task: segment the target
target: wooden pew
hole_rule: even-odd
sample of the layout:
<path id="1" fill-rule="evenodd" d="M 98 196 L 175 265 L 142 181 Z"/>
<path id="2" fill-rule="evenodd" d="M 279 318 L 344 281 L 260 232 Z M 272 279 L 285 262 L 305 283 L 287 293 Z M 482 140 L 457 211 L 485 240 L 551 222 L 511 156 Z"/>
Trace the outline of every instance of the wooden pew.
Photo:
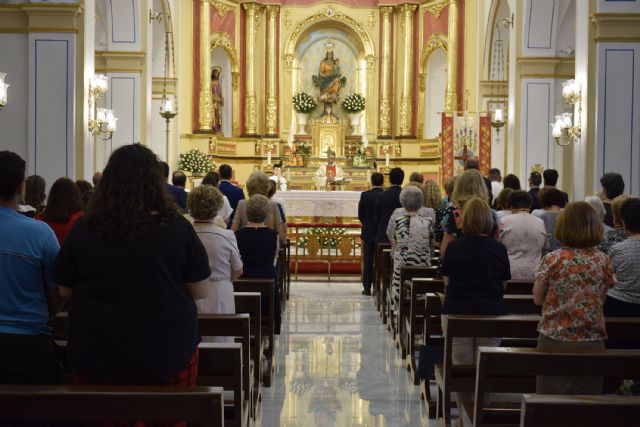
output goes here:
<path id="1" fill-rule="evenodd" d="M 405 321 L 408 330 L 405 334 L 405 340 L 412 340 L 411 344 L 415 343 L 415 337 L 422 333 L 423 342 L 433 345 L 442 345 L 444 341 L 440 319 L 442 307 L 440 299 L 433 296 L 426 296 L 426 300 L 422 306 L 422 300 L 417 298 L 410 301 L 410 312 L 417 313 L 418 319 L 409 319 Z M 508 282 L 505 291 L 505 301 L 510 314 L 540 314 L 541 307 L 535 305 L 531 295 L 534 282 L 515 280 Z M 427 415 L 432 418 L 436 412 L 436 403 L 431 395 L 429 381 L 420 380 L 421 396 L 426 402 Z M 418 381 L 418 368 L 415 363 L 415 359 L 410 359 L 408 368 L 411 372 L 414 382 Z M 444 292 L 433 288 L 429 292 Z M 413 280 L 419 282 L 423 279 L 415 278 Z M 418 297 L 421 295 L 418 287 Z"/>
<path id="2" fill-rule="evenodd" d="M 278 260 L 277 264 L 278 270 L 278 281 L 277 285 L 280 292 L 280 305 L 281 313 L 284 313 L 286 306 L 287 297 L 286 280 L 287 273 L 286 254 L 286 250 L 284 247 L 280 247 L 278 254 Z"/>
<path id="3" fill-rule="evenodd" d="M 188 421 L 190 425 L 202 427 L 223 426 L 223 390 L 219 387 L 186 387 L 114 386 L 70 386 L 66 385 L 44 386 L 0 385 L 0 420 L 47 421 L 121 421 L 130 420 L 174 422 L 179 421 Z"/>
<path id="4" fill-rule="evenodd" d="M 385 248 L 382 250 L 380 262 L 381 268 L 380 273 L 381 304 L 380 308 L 383 324 L 387 324 L 389 320 L 389 315 L 390 307 L 388 299 L 390 293 L 391 279 L 393 267 L 393 262 L 391 256 L 391 248 Z"/>
<path id="5" fill-rule="evenodd" d="M 382 316 L 383 297 L 382 292 L 382 278 L 383 274 L 388 274 L 387 269 L 390 273 L 390 266 L 384 266 L 382 263 L 382 251 L 385 249 L 391 249 L 391 243 L 376 243 L 374 258 L 373 279 L 373 288 L 377 310 L 380 311 Z"/>
<path id="6" fill-rule="evenodd" d="M 522 399 L 520 427 L 557 427 L 571 425 L 583 427 L 631 427 L 638 424 L 640 416 L 640 396 L 619 396 L 615 395 L 599 396 L 569 396 L 547 395 L 529 395 L 525 394 Z"/>
<path id="7" fill-rule="evenodd" d="M 274 280 L 270 279 L 251 279 L 247 278 L 234 281 L 234 288 L 235 292 L 259 292 L 261 295 L 261 300 L 266 301 L 269 308 L 268 315 L 262 312 L 261 333 L 261 341 L 266 343 L 263 352 L 265 359 L 265 363 L 263 364 L 262 379 L 263 384 L 268 387 L 271 385 L 271 381 L 274 368 L 275 335 L 274 334 L 275 321 L 274 300 Z"/>
<path id="8" fill-rule="evenodd" d="M 401 351 L 402 360 L 406 358 L 408 344 L 406 338 L 405 329 L 406 331 L 406 318 L 410 312 L 411 304 L 410 290 L 411 282 L 414 278 L 436 278 L 438 269 L 434 267 L 408 266 L 403 266 L 400 270 L 400 302 L 398 308 L 397 318 L 398 332 L 398 344 Z"/>
<path id="9" fill-rule="evenodd" d="M 475 369 L 473 365 L 467 366 L 453 365 L 452 358 L 452 339 L 460 337 L 485 338 L 490 337 L 513 338 L 527 338 L 534 339 L 538 337 L 537 326 L 541 316 L 510 315 L 506 316 L 467 316 L 445 315 L 447 321 L 443 364 L 435 366 L 435 374 L 438 393 L 436 411 L 436 418 L 443 418 L 444 425 L 450 425 L 451 420 L 450 409 L 452 392 L 467 392 L 471 393 L 474 391 Z M 535 346 L 535 341 L 532 341 L 532 346 Z"/>
<path id="10" fill-rule="evenodd" d="M 253 370 L 256 369 L 256 362 L 252 361 L 250 356 L 251 352 L 250 337 L 250 314 L 199 314 L 198 317 L 200 333 L 203 338 L 213 336 L 233 337 L 242 344 L 242 369 L 244 397 L 248 401 L 250 405 L 253 405 L 252 393 L 253 389 Z M 251 412 L 253 418 L 253 409 Z"/>
<path id="11" fill-rule="evenodd" d="M 246 398 L 243 386 L 242 347 L 242 343 L 200 343 L 198 347 L 199 351 L 199 361 L 197 382 L 199 386 L 213 386 L 222 387 L 225 391 L 225 426 L 244 427 L 248 425 L 249 407 L 249 402 Z"/>
<path id="12" fill-rule="evenodd" d="M 291 242 L 289 238 L 287 238 L 285 247 L 286 255 L 286 300 L 289 300 L 290 291 L 291 277 Z"/>
<path id="13" fill-rule="evenodd" d="M 529 348 L 489 347 L 480 347 L 476 367 L 475 402 L 486 402 L 488 393 L 518 393 L 535 392 L 535 375 L 589 376 L 593 375 L 620 380 L 626 378 L 640 378 L 640 350 L 608 350 L 596 354 L 544 352 Z M 473 417 L 473 426 L 484 426 L 499 424 L 518 426 L 520 419 L 520 405 L 507 403 L 489 404 L 475 404 L 468 402 L 460 409 L 464 420 L 470 422 Z"/>
<path id="14" fill-rule="evenodd" d="M 436 366 L 435 372 L 438 389 L 438 403 L 436 416 L 444 418 L 445 425 L 450 425 L 451 392 L 474 392 L 476 375 L 475 365 L 452 365 L 452 338 L 459 337 L 472 337 L 476 338 L 501 337 L 503 346 L 510 346 L 512 341 L 521 345 L 525 340 L 529 340 L 531 347 L 535 347 L 538 335 L 537 328 L 540 316 L 532 315 L 482 316 L 465 316 L 447 315 L 447 331 L 445 342 L 444 364 Z M 637 337 L 637 332 L 640 328 L 640 318 L 606 318 L 606 324 L 607 332 L 611 340 L 627 340 L 633 337 Z M 532 378 L 526 381 L 516 378 L 507 382 L 509 386 L 527 392 L 526 386 L 532 387 Z"/>
<path id="15" fill-rule="evenodd" d="M 417 360 L 417 354 L 420 348 L 416 343 L 416 338 L 421 335 L 422 337 L 422 345 L 443 345 L 442 332 L 440 324 L 441 304 L 439 299 L 435 294 L 444 292 L 444 283 L 442 279 L 430 278 L 415 278 L 411 281 L 410 290 L 410 297 L 408 310 L 408 314 L 405 318 L 405 325 L 403 329 L 407 351 L 407 366 L 415 385 L 419 384 Z"/>
<path id="16" fill-rule="evenodd" d="M 261 330 L 262 321 L 261 308 L 261 296 L 259 292 L 235 292 L 234 294 L 236 313 L 247 313 L 250 317 L 250 332 L 251 336 L 250 343 L 250 356 L 254 366 L 253 372 L 252 409 L 252 418 L 255 420 L 258 416 L 261 399 L 261 384 L 263 360 L 263 350 Z"/>

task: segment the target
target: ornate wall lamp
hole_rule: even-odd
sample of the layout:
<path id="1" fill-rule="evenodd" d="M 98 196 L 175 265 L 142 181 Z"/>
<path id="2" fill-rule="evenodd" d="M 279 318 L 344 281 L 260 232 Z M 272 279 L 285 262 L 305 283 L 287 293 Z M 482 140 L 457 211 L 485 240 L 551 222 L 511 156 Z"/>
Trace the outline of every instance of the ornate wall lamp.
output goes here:
<path id="1" fill-rule="evenodd" d="M 10 85 L 5 82 L 6 73 L 0 72 L 0 109 L 2 109 L 7 103 L 7 98 L 8 88 Z"/>
<path id="2" fill-rule="evenodd" d="M 96 136 L 105 141 L 110 140 L 116 130 L 118 120 L 115 116 L 113 110 L 102 108 L 96 108 L 97 100 L 107 93 L 108 89 L 108 81 L 106 76 L 101 74 L 96 74 L 91 79 L 89 85 L 89 95 L 88 99 L 89 111 L 89 122 L 88 127 L 92 135 Z"/>
<path id="3" fill-rule="evenodd" d="M 581 115 L 582 111 L 581 102 L 581 89 L 579 83 L 572 79 L 562 83 L 563 89 L 562 93 L 564 102 L 571 106 L 578 105 L 578 109 L 574 120 L 572 120 L 572 113 L 565 113 L 556 116 L 556 120 L 552 125 L 552 134 L 557 144 L 561 146 L 566 146 L 573 142 L 577 141 L 581 134 Z"/>
<path id="4" fill-rule="evenodd" d="M 507 123 L 504 119 L 504 113 L 502 109 L 498 108 L 493 112 L 492 116 L 491 125 L 496 129 L 496 133 L 499 134 L 501 128 Z"/>

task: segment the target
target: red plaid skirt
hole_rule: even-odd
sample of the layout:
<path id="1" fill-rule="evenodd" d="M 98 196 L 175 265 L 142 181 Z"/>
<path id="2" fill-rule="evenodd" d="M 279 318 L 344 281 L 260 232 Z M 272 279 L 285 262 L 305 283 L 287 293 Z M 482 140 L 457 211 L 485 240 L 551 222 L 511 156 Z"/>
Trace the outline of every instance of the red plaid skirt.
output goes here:
<path id="1" fill-rule="evenodd" d="M 197 377 L 199 358 L 197 347 L 186 368 L 179 372 L 173 377 L 162 383 L 156 385 L 196 387 Z M 134 421 L 103 421 L 96 424 L 100 427 L 187 427 L 187 422 L 156 422 Z M 102 383 L 98 384 L 85 377 L 77 375 L 73 375 L 75 383 L 81 385 L 107 385 Z"/>

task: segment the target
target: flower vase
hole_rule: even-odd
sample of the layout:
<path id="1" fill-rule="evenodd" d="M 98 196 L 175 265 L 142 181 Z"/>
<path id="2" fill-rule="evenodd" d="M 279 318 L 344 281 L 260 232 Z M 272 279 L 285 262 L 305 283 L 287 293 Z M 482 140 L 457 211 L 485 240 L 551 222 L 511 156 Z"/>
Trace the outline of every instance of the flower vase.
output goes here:
<path id="1" fill-rule="evenodd" d="M 348 115 L 350 119 L 350 123 L 352 128 L 352 135 L 360 135 L 360 125 L 362 116 L 361 111 L 357 113 L 348 114 Z"/>
<path id="2" fill-rule="evenodd" d="M 302 166 L 304 167 L 308 167 L 310 156 L 305 154 L 303 154 L 302 157 Z"/>
<path id="3" fill-rule="evenodd" d="M 305 126 L 307 125 L 309 113 L 302 113 L 298 112 L 297 114 L 296 112 L 298 126 L 298 130 L 297 134 L 300 135 L 306 135 Z"/>

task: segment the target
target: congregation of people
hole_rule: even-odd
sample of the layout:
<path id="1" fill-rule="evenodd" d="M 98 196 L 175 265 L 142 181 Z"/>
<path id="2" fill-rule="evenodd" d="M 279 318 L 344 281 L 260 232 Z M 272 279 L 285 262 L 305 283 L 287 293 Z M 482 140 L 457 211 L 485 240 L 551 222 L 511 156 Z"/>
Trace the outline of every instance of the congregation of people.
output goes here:
<path id="1" fill-rule="evenodd" d="M 389 172 L 389 188 L 383 189 L 383 175 L 374 173 L 371 178 L 372 189 L 362 193 L 359 205 L 359 219 L 362 225 L 363 257 L 363 295 L 372 295 L 375 248 L 378 243 L 391 243 L 392 270 L 390 291 L 393 305 L 408 297 L 399 295 L 401 269 L 405 266 L 431 267 L 434 251 L 439 250 L 438 274 L 444 279 L 445 291 L 442 307 L 442 315 L 508 315 L 504 300 L 505 288 L 509 280 L 533 281 L 533 297 L 535 304 L 542 306 L 537 347 L 541 350 L 575 352 L 598 352 L 608 346 L 605 317 L 640 317 L 640 198 L 623 195 L 625 186 L 620 174 L 611 171 L 601 177 L 601 193 L 569 204 L 568 194 L 557 187 L 559 173 L 553 169 L 530 173 L 527 190 L 522 188 L 519 177 L 512 174 L 502 177 L 499 169 L 491 169 L 487 178 L 481 175 L 477 159 L 467 159 L 464 172 L 443 183 L 446 194 L 443 198 L 438 184 L 413 173 L 403 189 L 404 172 L 398 167 Z M 539 377 L 537 392 L 552 394 L 600 394 L 598 378 Z M 453 364 L 474 364 L 478 346 L 499 346 L 500 339 L 453 338 Z M 470 397 L 464 394 L 457 399 L 459 405 Z M 626 343 L 627 347 L 638 348 L 637 343 Z"/>
<path id="2" fill-rule="evenodd" d="M 93 183 L 60 178 L 51 185 L 47 195 L 45 179 L 36 175 L 25 177 L 26 162 L 16 154 L 8 151 L 0 152 L 0 331 L 0 384 L 60 384 L 68 372 L 76 384 L 196 386 L 199 357 L 198 314 L 235 314 L 233 281 L 239 278 L 278 279 L 277 251 L 286 238 L 284 207 L 274 199 L 277 184 L 262 172 L 254 172 L 245 183 L 249 195 L 232 182 L 233 169 L 225 164 L 206 176 L 200 185 L 186 192 L 186 174 L 174 171 L 169 184 L 169 166 L 142 144 L 125 145 L 113 152 L 104 170 L 93 177 Z M 52 338 L 52 320 L 60 310 L 68 310 L 68 344 L 63 358 Z M 280 332 L 280 297 L 277 286 L 274 300 L 275 334 Z M 204 341 L 225 342 L 229 337 L 205 337 Z M 269 315 L 269 303 L 262 301 L 262 315 Z"/>
<path id="3" fill-rule="evenodd" d="M 115 149 L 102 173 L 96 173 L 91 182 L 58 178 L 46 192 L 46 182 L 37 175 L 25 177 L 25 161 L 10 151 L 0 153 L 0 384 L 61 384 L 65 367 L 79 384 L 118 384 L 195 385 L 198 362 L 198 313 L 235 313 L 233 282 L 240 277 L 278 279 L 278 251 L 287 239 L 286 212 L 275 195 L 287 185 L 279 173 L 274 180 L 263 172 L 253 172 L 246 181 L 247 196 L 233 181 L 233 169 L 227 164 L 206 175 L 201 184 L 187 192 L 185 173 L 173 171 L 145 146 L 134 144 Z M 404 188 L 405 172 L 397 167 L 388 171 L 389 188 L 384 187 L 385 176 L 377 171 L 371 175 L 371 189 L 362 193 L 357 213 L 361 223 L 363 295 L 371 296 L 376 243 L 390 243 L 393 263 L 391 289 L 396 305 L 400 300 L 400 270 L 402 266 L 429 266 L 436 250 L 440 253 L 439 273 L 446 283 L 442 314 L 506 315 L 503 296 L 507 280 L 533 280 L 533 299 L 542 309 L 538 342 L 538 349 L 595 352 L 608 345 L 604 316 L 640 317 L 640 199 L 624 194 L 625 185 L 620 174 L 610 172 L 601 177 L 601 194 L 570 203 L 566 193 L 557 188 L 558 172 L 552 169 L 529 174 L 527 191 L 517 176 L 492 169 L 483 177 L 476 159 L 467 159 L 464 172 L 444 182 L 444 196 L 439 184 L 413 172 Z M 549 393 L 598 393 L 596 381 L 539 378 L 538 391 Z M 64 367 L 53 342 L 50 321 L 63 306 L 69 313 L 68 349 Z M 477 345 L 499 345 L 499 339 L 475 340 L 460 338 L 453 343 L 453 362 L 473 364 Z M 275 333 L 280 333 L 281 296 L 276 286 L 274 298 Z M 269 306 L 263 301 L 262 311 L 268 314 Z"/>

